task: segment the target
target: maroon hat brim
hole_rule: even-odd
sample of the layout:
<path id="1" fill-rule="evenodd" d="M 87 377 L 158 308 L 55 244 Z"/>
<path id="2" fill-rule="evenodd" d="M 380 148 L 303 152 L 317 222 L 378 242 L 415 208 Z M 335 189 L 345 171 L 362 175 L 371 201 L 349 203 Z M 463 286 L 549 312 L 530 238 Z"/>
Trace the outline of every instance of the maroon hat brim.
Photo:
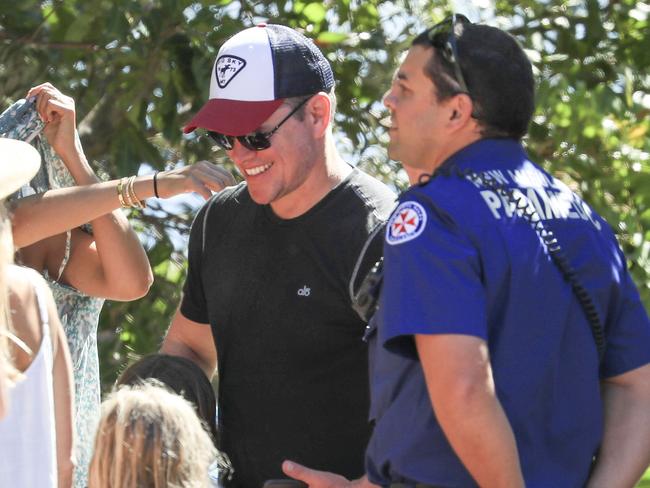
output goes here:
<path id="1" fill-rule="evenodd" d="M 183 129 L 184 133 L 189 133 L 197 128 L 201 128 L 227 135 L 237 136 L 249 134 L 255 130 L 274 113 L 284 100 L 282 99 L 267 101 L 243 101 L 223 99 L 210 99 Z"/>

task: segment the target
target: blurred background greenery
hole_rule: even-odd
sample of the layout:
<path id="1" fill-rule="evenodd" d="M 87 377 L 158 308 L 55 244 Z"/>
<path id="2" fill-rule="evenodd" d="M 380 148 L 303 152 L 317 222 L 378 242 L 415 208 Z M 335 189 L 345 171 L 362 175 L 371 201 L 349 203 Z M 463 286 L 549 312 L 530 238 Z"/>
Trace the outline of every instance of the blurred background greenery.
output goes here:
<path id="1" fill-rule="evenodd" d="M 0 0 L 0 102 L 3 109 L 34 85 L 48 80 L 77 101 L 79 128 L 87 154 L 105 178 L 163 169 L 204 159 L 229 164 L 200 134 L 182 135 L 181 127 L 206 99 L 212 63 L 220 45 L 235 32 L 263 21 L 290 25 L 314 39 L 332 63 L 338 82 L 337 142 L 350 161 L 402 189 L 406 182 L 397 165 L 385 157 L 386 134 L 378 122 L 385 114 L 379 101 L 388 85 L 397 60 L 413 35 L 452 12 L 454 4 L 431 0 L 302 0 L 197 2 L 188 0 Z M 525 0 L 517 1 L 461 1 L 455 6 L 475 21 L 485 21 L 509 30 L 524 45 L 535 67 L 538 82 L 537 111 L 526 143 L 532 157 L 579 192 L 615 229 L 647 308 L 650 303 L 650 136 L 650 51 L 648 47 L 650 4 L 631 0 Z M 188 229 L 200 198 L 183 198 L 164 205 L 154 201 L 146 212 L 131 212 L 130 217 L 147 248 L 156 279 L 148 296 L 132 303 L 106 302 L 100 321 L 101 368 L 105 388 L 110 387 L 120 369 L 134 357 L 156 350 L 179 300 L 185 273 L 185 246 Z"/>

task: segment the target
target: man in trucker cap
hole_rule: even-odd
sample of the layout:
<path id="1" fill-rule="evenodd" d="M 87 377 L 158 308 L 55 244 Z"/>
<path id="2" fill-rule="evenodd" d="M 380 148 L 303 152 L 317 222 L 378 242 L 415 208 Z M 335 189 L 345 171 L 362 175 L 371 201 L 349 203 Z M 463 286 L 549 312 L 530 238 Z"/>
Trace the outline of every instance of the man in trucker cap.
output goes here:
<path id="1" fill-rule="evenodd" d="M 218 364 L 220 447 L 230 456 L 236 473 L 229 485 L 260 488 L 266 479 L 282 478 L 281 461 L 288 458 L 356 478 L 363 473 L 363 452 L 371 431 L 367 421 L 368 401 L 367 350 L 362 338 L 365 323 L 352 309 L 349 287 L 381 257 L 381 239 L 372 239 L 391 212 L 395 196 L 386 186 L 345 162 L 336 150 L 332 134 L 335 99 L 333 74 L 329 63 L 313 42 L 294 30 L 281 25 L 263 24 L 239 32 L 221 47 L 211 73 L 210 98 L 185 128 L 186 133 L 198 129 L 226 151 L 245 181 L 216 194 L 198 213 L 191 229 L 188 255 L 189 265 L 183 298 L 162 346 L 162 351 L 191 358 L 211 377 Z M 356 260 L 368 241 L 369 252 L 356 270 Z"/>

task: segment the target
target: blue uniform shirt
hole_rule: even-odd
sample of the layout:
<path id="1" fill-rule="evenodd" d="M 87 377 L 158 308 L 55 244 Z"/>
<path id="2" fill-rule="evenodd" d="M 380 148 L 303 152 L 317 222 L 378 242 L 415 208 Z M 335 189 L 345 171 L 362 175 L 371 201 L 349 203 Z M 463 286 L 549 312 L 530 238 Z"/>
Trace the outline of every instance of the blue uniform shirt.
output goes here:
<path id="1" fill-rule="evenodd" d="M 477 485 L 452 450 L 434 416 L 412 335 L 417 334 L 467 334 L 487 341 L 498 396 L 514 432 L 527 487 L 576 487 L 584 485 L 602 437 L 603 414 L 599 392 L 599 379 L 621 374 L 650 362 L 650 324 L 610 226 L 564 185 L 531 162 L 517 140 L 488 140 L 478 141 L 455 154 L 443 166 L 448 172 L 404 193 L 387 226 L 384 248 L 384 281 L 371 344 L 371 418 L 377 422 L 367 452 L 367 469 L 371 481 L 384 485 L 392 482 L 425 483 L 443 487 L 469 487 Z M 555 235 L 596 306 L 605 329 L 607 348 L 600 372 L 596 346 L 582 308 L 531 225 L 515 211 L 514 205 L 496 192 L 459 174 L 469 169 L 487 173 L 502 186 L 518 190 Z"/>

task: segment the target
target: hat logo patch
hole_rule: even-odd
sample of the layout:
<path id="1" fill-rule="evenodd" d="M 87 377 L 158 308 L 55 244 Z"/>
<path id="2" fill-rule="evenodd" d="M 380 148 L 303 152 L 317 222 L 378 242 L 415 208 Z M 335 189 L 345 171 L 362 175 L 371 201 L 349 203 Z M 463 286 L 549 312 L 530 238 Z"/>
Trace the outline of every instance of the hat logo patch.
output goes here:
<path id="1" fill-rule="evenodd" d="M 412 201 L 406 201 L 399 205 L 392 215 L 387 225 L 386 232 L 386 242 L 391 245 L 395 245 L 407 242 L 419 236 L 425 228 L 427 217 L 425 210 L 419 203 Z"/>
<path id="2" fill-rule="evenodd" d="M 218 58 L 215 67 L 215 74 L 218 85 L 222 89 L 226 87 L 232 80 L 246 65 L 246 61 L 239 57 L 231 55 L 223 55 Z"/>

